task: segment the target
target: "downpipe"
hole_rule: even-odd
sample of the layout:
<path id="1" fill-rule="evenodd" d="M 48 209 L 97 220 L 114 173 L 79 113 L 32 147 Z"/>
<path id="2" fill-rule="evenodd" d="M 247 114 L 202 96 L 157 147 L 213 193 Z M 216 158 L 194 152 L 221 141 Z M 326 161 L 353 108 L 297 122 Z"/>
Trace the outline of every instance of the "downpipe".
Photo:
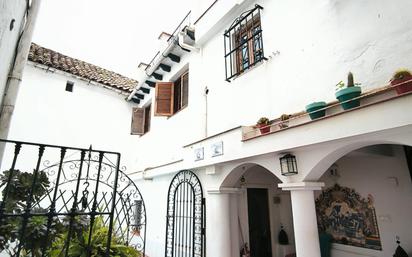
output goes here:
<path id="1" fill-rule="evenodd" d="M 13 114 L 18 93 L 20 86 L 25 65 L 26 65 L 31 44 L 33 33 L 41 2 L 41 0 L 32 0 L 30 6 L 28 7 L 26 20 L 20 40 L 18 42 L 16 56 L 10 72 L 3 97 L 0 114 L 0 139 L 7 139 L 9 133 L 10 125 Z M 5 144 L 0 144 L 0 164 L 4 153 Z"/>

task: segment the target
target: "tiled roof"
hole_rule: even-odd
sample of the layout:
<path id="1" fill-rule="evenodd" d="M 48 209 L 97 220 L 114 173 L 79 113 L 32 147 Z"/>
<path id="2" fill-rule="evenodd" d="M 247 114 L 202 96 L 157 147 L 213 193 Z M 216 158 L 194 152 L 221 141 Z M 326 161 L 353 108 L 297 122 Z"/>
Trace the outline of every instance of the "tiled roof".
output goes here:
<path id="1" fill-rule="evenodd" d="M 57 52 L 40 46 L 32 42 L 29 54 L 28 60 L 37 63 L 66 72 L 70 73 L 79 77 L 106 85 L 113 88 L 128 92 L 132 92 L 134 87 L 139 83 L 135 80 L 86 62 L 73 58 L 67 56 Z"/>

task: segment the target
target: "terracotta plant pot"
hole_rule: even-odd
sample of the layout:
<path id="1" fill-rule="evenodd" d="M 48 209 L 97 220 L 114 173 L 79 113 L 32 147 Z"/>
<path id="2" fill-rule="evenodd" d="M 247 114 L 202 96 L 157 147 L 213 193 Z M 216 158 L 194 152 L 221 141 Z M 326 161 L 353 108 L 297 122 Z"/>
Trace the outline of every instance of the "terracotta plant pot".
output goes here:
<path id="1" fill-rule="evenodd" d="M 412 91 L 412 81 L 406 83 L 403 83 L 403 82 L 410 80 L 412 80 L 412 75 L 408 75 L 410 76 L 405 76 L 402 78 L 392 79 L 390 83 L 391 83 L 392 86 L 394 86 L 396 91 L 398 95 L 406 93 Z M 401 85 L 398 85 L 399 84 Z"/>
<path id="2" fill-rule="evenodd" d="M 353 87 L 348 87 L 340 90 L 335 93 L 336 98 L 341 102 L 341 105 L 344 110 L 346 110 L 360 106 L 360 99 L 357 99 L 349 101 L 350 99 L 355 98 L 361 95 L 361 87 L 355 86 L 351 86 Z"/>
<path id="3" fill-rule="evenodd" d="M 257 123 L 256 127 L 259 128 L 261 134 L 265 134 L 270 132 L 270 125 L 258 124 Z"/>
<path id="4" fill-rule="evenodd" d="M 326 112 L 326 110 L 320 110 L 319 109 L 322 109 L 326 107 L 326 102 L 315 102 L 310 104 L 305 107 L 306 111 L 308 112 L 311 119 L 312 120 L 320 118 L 325 116 Z"/>

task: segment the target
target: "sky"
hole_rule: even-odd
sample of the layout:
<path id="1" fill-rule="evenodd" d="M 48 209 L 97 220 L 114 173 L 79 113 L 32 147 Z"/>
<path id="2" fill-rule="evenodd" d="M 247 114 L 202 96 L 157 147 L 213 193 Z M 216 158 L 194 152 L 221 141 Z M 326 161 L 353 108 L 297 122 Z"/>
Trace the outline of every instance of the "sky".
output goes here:
<path id="1" fill-rule="evenodd" d="M 137 65 L 141 62 L 149 62 L 158 50 L 158 36 L 163 31 L 172 33 L 190 9 L 192 0 L 58 0 L 43 0 L 33 36 L 33 42 L 64 54 L 102 67 L 130 77 L 135 77 L 137 73 Z"/>

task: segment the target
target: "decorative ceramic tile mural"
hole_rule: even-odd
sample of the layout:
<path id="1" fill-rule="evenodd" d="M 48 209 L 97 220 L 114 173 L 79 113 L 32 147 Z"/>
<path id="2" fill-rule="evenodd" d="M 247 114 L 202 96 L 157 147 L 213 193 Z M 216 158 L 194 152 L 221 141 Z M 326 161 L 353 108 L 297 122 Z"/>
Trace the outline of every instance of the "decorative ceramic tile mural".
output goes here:
<path id="1" fill-rule="evenodd" d="M 361 197 L 355 190 L 335 184 L 335 185 L 323 191 L 316 201 L 317 220 L 320 232 L 325 232 L 332 235 L 334 243 L 349 245 L 378 250 L 382 250 L 375 210 L 373 204 L 373 198 L 370 194 L 366 199 Z"/>

